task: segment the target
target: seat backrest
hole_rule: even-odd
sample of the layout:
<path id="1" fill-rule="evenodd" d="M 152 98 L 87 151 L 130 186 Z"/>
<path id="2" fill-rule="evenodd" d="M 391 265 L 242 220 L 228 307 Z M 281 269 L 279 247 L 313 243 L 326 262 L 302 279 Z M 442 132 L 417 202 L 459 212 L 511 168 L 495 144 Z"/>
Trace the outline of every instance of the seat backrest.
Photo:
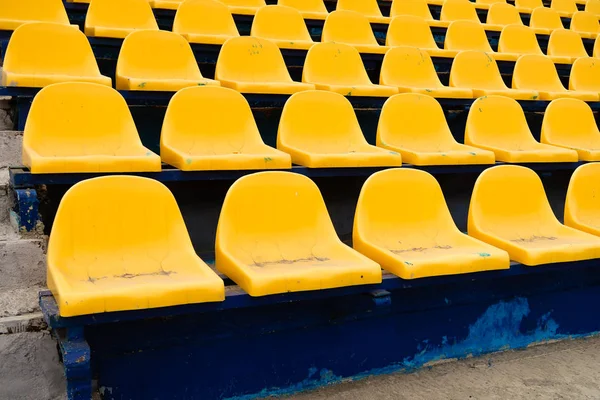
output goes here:
<path id="1" fill-rule="evenodd" d="M 461 51 L 455 58 L 452 65 L 449 80 L 452 87 L 480 89 L 495 89 L 504 90 L 508 89 L 501 76 L 496 61 L 487 54 L 479 51 Z"/>
<path id="2" fill-rule="evenodd" d="M 600 58 L 582 57 L 576 60 L 572 65 L 569 82 L 569 87 L 571 90 L 586 91 L 593 91 L 600 92 Z"/>
<path id="3" fill-rule="evenodd" d="M 302 12 L 306 12 L 329 13 L 325 6 L 323 0 L 278 0 L 277 4 L 294 8 Z"/>
<path id="4" fill-rule="evenodd" d="M 490 5 L 490 6 L 494 4 L 507 4 L 506 1 L 507 0 L 476 0 L 475 3 L 478 4 L 483 4 Z"/>
<path id="5" fill-rule="evenodd" d="M 537 28 L 553 30 L 556 29 L 565 29 L 560 16 L 557 11 L 546 7 L 541 6 L 534 9 L 531 14 L 529 27 L 533 28 Z"/>
<path id="6" fill-rule="evenodd" d="M 564 216 L 565 225 L 577 228 L 597 235 L 599 225 L 598 216 L 598 199 L 597 195 L 600 191 L 600 163 L 588 163 L 578 167 L 571 176 L 566 196 Z"/>
<path id="7" fill-rule="evenodd" d="M 442 86 L 431 58 L 428 53 L 415 47 L 402 46 L 404 47 L 394 47 L 387 51 L 382 64 L 380 76 L 380 84 L 390 86 L 404 86 L 428 88 L 433 88 Z"/>
<path id="8" fill-rule="evenodd" d="M 218 57 L 215 72 L 215 79 L 221 79 L 237 81 L 266 82 L 290 82 L 292 81 L 279 48 L 272 42 L 266 39 L 242 36 L 228 39 L 222 47 Z"/>
<path id="9" fill-rule="evenodd" d="M 65 25 L 69 25 L 69 20 L 65 9 L 61 0 L 7 0 L 2 2 L 0 9 L 0 30 L 13 30 L 25 23 L 32 22 L 51 22 Z"/>
<path id="10" fill-rule="evenodd" d="M 550 8 L 560 12 L 573 13 L 577 12 L 578 10 L 575 0 L 552 0 L 551 3 Z"/>
<path id="11" fill-rule="evenodd" d="M 600 40 L 598 40 L 598 37 L 597 37 L 594 42 L 593 51 L 593 57 L 598 58 L 600 58 Z"/>
<path id="12" fill-rule="evenodd" d="M 443 4 L 441 9 L 440 18 L 441 21 L 457 21 L 462 20 L 471 21 L 475 22 L 480 23 L 474 4 L 468 0 L 446 0 Z"/>
<path id="13" fill-rule="evenodd" d="M 487 24 L 504 25 L 516 24 L 523 25 L 519 12 L 515 6 L 502 2 L 496 2 L 491 5 L 488 11 L 486 22 Z"/>
<path id="14" fill-rule="evenodd" d="M 337 0 L 336 10 L 346 10 L 358 12 L 364 16 L 371 17 L 381 17 L 382 15 L 381 11 L 377 2 L 377 0 Z"/>
<path id="15" fill-rule="evenodd" d="M 393 1 L 390 10 L 390 17 L 403 16 L 412 16 L 421 18 L 427 20 L 433 20 L 432 15 L 426 0 L 402 0 L 400 1 Z"/>
<path id="16" fill-rule="evenodd" d="M 151 8 L 147 0 L 91 0 L 85 20 L 85 32 L 87 36 L 106 36 L 120 38 L 125 38 L 127 34 L 135 30 L 149 29 L 150 30 L 158 30 L 158 26 Z"/>
<path id="17" fill-rule="evenodd" d="M 266 4 L 265 0 L 218 0 L 221 1 L 228 6 L 245 7 L 252 7 L 257 8 L 265 6 Z"/>
<path id="18" fill-rule="evenodd" d="M 287 101 L 283 109 L 279 125 L 277 141 L 277 147 L 301 148 L 310 152 L 325 153 L 337 153 L 342 148 L 352 148 L 359 144 L 367 144 L 351 104 L 343 95 L 337 93 L 325 91 L 305 91 L 293 94 Z"/>
<path id="19" fill-rule="evenodd" d="M 430 28 L 426 21 L 418 17 L 406 15 L 401 15 L 393 18 L 389 26 L 386 38 L 386 46 L 411 46 L 426 49 L 436 49 L 438 48 Z"/>
<path id="20" fill-rule="evenodd" d="M 598 18 L 596 14 L 584 11 L 577 11 L 572 15 L 570 29 L 576 32 L 580 32 L 587 33 L 597 34 L 599 30 Z"/>
<path id="21" fill-rule="evenodd" d="M 305 24 L 302 16 L 299 11 L 293 8 L 279 5 L 269 5 L 260 8 L 256 13 L 253 20 L 251 31 L 251 36 L 269 39 L 292 41 L 307 41 L 312 42 L 312 39 Z"/>
<path id="22" fill-rule="evenodd" d="M 477 22 L 462 20 L 458 20 L 451 23 L 448 28 L 447 31 L 444 45 L 445 49 L 454 50 L 475 50 L 485 52 L 491 52 L 493 51 L 487 38 L 483 25 Z M 457 0 L 446 0 L 452 2 Z"/>
<path id="23" fill-rule="evenodd" d="M 545 143 L 554 143 L 558 144 L 562 143 L 579 144 L 584 148 L 589 146 L 589 141 L 590 137 L 600 137 L 600 133 L 591 108 L 587 103 L 580 99 L 560 98 L 552 101 L 545 110 L 541 130 L 541 141 Z"/>
<path id="24" fill-rule="evenodd" d="M 377 129 L 377 145 L 388 143 L 396 145 L 403 143 L 410 144 L 410 148 L 419 148 L 426 152 L 437 147 L 448 147 L 456 143 L 449 128 L 442 108 L 435 98 L 421 94 L 411 93 L 402 93 L 390 97 L 385 103 L 382 109 Z"/>
<path id="25" fill-rule="evenodd" d="M 328 42 L 330 43 L 317 43 L 310 48 L 307 54 L 303 70 L 303 82 L 313 83 L 317 83 L 361 85 L 368 85 L 372 84 L 368 76 L 359 53 L 354 47 L 345 44 Z"/>
<path id="26" fill-rule="evenodd" d="M 587 0 L 585 6 L 585 11 L 588 12 L 592 13 L 596 15 L 600 15 L 600 0 Z"/>
<path id="27" fill-rule="evenodd" d="M 498 43 L 498 51 L 502 53 L 527 54 L 538 54 L 542 55 L 543 53 L 540 47 L 533 29 L 526 26 L 513 24 L 514 25 L 508 25 L 503 28 Z"/>
<path id="28" fill-rule="evenodd" d="M 353 45 L 357 44 L 366 45 L 378 45 L 370 24 L 367 17 L 354 11 L 340 11 L 332 11 L 327 17 L 324 24 L 321 40 L 323 42 L 332 42 L 343 43 Z"/>
<path id="29" fill-rule="evenodd" d="M 173 24 L 173 33 L 182 34 L 222 35 L 232 37 L 240 36 L 231 13 L 226 5 L 216 0 L 186 0 L 178 8 Z"/>
<path id="30" fill-rule="evenodd" d="M 541 91 L 562 91 L 566 90 L 561 82 L 553 62 L 549 57 L 542 55 L 523 55 L 516 61 L 513 76 L 513 88 L 538 90 Z"/>
<path id="31" fill-rule="evenodd" d="M 555 29 L 550 35 L 547 48 L 547 52 L 548 56 L 557 56 L 580 57 L 589 57 L 584 46 L 580 35 L 576 32 L 564 29 Z"/>
<path id="32" fill-rule="evenodd" d="M 539 7 L 544 7 L 543 1 L 541 0 L 515 0 L 515 6 L 519 9 L 528 9 L 533 10 Z"/>

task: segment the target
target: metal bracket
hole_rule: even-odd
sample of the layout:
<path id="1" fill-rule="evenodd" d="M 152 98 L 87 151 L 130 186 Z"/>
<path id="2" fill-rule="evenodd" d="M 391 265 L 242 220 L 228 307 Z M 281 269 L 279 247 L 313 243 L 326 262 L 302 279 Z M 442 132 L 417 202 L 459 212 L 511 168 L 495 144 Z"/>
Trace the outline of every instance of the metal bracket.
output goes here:
<path id="1" fill-rule="evenodd" d="M 84 329 L 82 325 L 77 327 L 66 328 L 66 334 L 59 339 L 60 349 L 62 356 L 67 386 L 67 396 L 68 400 L 91 400 L 92 394 L 91 354 L 90 348 L 84 337 Z"/>
<path id="2" fill-rule="evenodd" d="M 373 301 L 377 308 L 378 307 L 388 307 L 392 305 L 391 295 L 389 291 L 381 289 L 378 289 L 371 292 L 370 293 L 371 296 Z"/>
<path id="3" fill-rule="evenodd" d="M 37 197 L 37 193 L 35 189 L 15 189 L 16 197 L 16 206 L 17 222 L 19 229 L 24 228 L 28 231 L 34 230 L 39 220 L 39 201 Z"/>

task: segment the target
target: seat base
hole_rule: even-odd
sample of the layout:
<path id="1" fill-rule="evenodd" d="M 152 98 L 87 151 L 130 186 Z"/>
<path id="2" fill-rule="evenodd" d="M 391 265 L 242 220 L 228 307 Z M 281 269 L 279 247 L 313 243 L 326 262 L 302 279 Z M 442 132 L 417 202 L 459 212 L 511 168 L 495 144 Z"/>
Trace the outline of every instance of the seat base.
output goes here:
<path id="1" fill-rule="evenodd" d="M 436 98 L 461 98 L 472 99 L 474 96 L 473 91 L 469 89 L 456 88 L 444 87 L 426 88 L 404 87 L 398 87 L 399 93 L 416 93 L 430 96 Z"/>
<path id="2" fill-rule="evenodd" d="M 564 90 L 565 91 L 548 92 L 550 91 L 540 91 L 540 99 L 545 100 L 552 100 L 560 98 L 570 98 L 579 99 L 585 101 L 598 101 L 599 96 L 598 93 L 591 92 Z"/>
<path id="3" fill-rule="evenodd" d="M 30 168 L 32 174 L 55 173 L 107 173 L 144 172 L 161 172 L 161 160 L 159 156 L 149 151 L 144 155 L 121 156 L 103 155 L 93 155 L 73 157 L 43 157 L 36 155 L 31 155 L 27 149 L 24 149 L 25 154 L 23 158 L 23 163 Z"/>
<path id="4" fill-rule="evenodd" d="M 229 38 L 238 36 L 220 35 L 214 35 L 191 33 L 185 33 L 181 35 L 190 43 L 200 44 L 221 45 L 225 43 Z"/>
<path id="5" fill-rule="evenodd" d="M 398 152 L 401 154 L 403 162 L 418 166 L 439 165 L 482 165 L 495 163 L 495 156 L 493 152 L 457 143 L 455 149 L 434 152 L 416 151 L 406 147 L 402 148 L 396 146 L 392 146 L 388 144 L 384 147 Z"/>
<path id="6" fill-rule="evenodd" d="M 489 150 L 494 152 L 497 161 L 512 163 L 541 163 L 564 162 L 578 162 L 577 151 L 562 148 L 534 142 L 535 143 L 521 143 L 519 150 L 490 146 L 485 144 L 469 143 L 470 145 L 484 149 Z M 519 144 L 510 143 L 514 145 Z"/>
<path id="7" fill-rule="evenodd" d="M 498 95 L 511 98 L 517 100 L 539 100 L 540 98 L 538 92 L 530 90 L 516 89 L 475 89 L 474 87 L 473 92 L 476 98 L 485 96 Z"/>
<path id="8" fill-rule="evenodd" d="M 317 89 L 330 91 L 338 93 L 348 97 L 353 96 L 382 97 L 388 97 L 398 93 L 398 89 L 396 87 L 379 85 L 371 84 L 373 85 L 334 85 L 322 83 L 314 83 Z"/>
<path id="9" fill-rule="evenodd" d="M 332 168 L 355 167 L 390 167 L 402 165 L 402 157 L 398 152 L 386 150 L 375 146 L 367 145 L 357 148 L 355 152 L 337 153 L 316 153 L 298 149 L 290 148 L 283 145 L 278 145 L 279 149 L 291 155 L 293 163 L 311 168 Z"/>
<path id="10" fill-rule="evenodd" d="M 171 151 L 161 151 L 163 161 L 183 171 L 220 170 L 252 170 L 275 169 L 291 169 L 291 156 L 265 145 L 261 152 L 251 153 L 234 153 L 214 155 L 188 155 Z"/>
<path id="11" fill-rule="evenodd" d="M 197 80 L 173 79 L 166 79 L 162 80 L 156 79 L 131 78 L 120 76 L 118 76 L 116 86 L 118 90 L 141 91 L 169 91 L 174 92 L 187 87 L 204 86 L 210 85 L 211 86 L 220 86 L 219 81 L 204 78 Z"/>
<path id="12" fill-rule="evenodd" d="M 4 70 L 2 72 L 2 78 L 0 82 L 0 86 L 15 87 L 44 87 L 55 83 L 70 82 L 84 82 L 95 83 L 108 86 L 112 86 L 112 82 L 111 78 L 102 75 L 92 76 L 80 76 L 58 75 L 57 74 L 47 75 L 39 74 L 41 75 L 23 74 L 15 73 Z"/>
<path id="13" fill-rule="evenodd" d="M 308 90 L 314 90 L 315 86 L 311 84 L 291 81 L 287 82 L 255 82 L 233 81 L 220 79 L 221 85 L 236 90 L 241 93 L 273 94 L 291 94 Z"/>

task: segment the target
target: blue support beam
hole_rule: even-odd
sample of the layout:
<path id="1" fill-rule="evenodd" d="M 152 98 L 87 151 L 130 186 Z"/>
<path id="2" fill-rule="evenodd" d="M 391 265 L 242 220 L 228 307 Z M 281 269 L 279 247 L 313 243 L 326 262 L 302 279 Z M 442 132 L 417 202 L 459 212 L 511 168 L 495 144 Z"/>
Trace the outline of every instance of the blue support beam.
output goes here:
<path id="1" fill-rule="evenodd" d="M 15 189 L 16 199 L 16 213 L 18 221 L 17 221 L 19 229 L 24 229 L 27 231 L 33 231 L 40 220 L 39 213 L 39 202 L 36 190 L 32 188 L 25 189 Z"/>

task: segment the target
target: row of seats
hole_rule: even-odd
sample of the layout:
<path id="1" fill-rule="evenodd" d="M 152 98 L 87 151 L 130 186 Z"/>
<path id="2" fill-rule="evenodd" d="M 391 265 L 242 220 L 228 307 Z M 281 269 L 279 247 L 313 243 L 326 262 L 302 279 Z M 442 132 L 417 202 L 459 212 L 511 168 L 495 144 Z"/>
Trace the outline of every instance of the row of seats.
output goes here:
<path id="1" fill-rule="evenodd" d="M 529 266 L 600 258 L 600 206 L 594 195 L 600 188 L 600 164 L 588 164 L 578 168 L 573 175 L 567 194 L 564 225 L 559 222 L 551 210 L 540 178 L 532 170 L 517 166 L 497 166 L 482 172 L 473 189 L 468 219 L 468 235 L 459 231 L 450 214 L 440 187 L 434 177 L 423 171 L 406 169 L 390 169 L 373 174 L 363 185 L 356 208 L 353 236 L 353 249 L 342 242 L 335 231 L 319 189 L 308 177 L 288 172 L 262 172 L 240 178 L 229 189 L 222 207 L 216 235 L 215 267 L 252 296 L 378 283 L 382 280 L 381 268 L 404 279 L 508 269 L 510 259 Z M 151 179 L 129 176 L 108 176 L 80 182 L 71 188 L 62 199 L 51 232 L 48 251 L 48 285 L 57 301 L 61 317 L 169 306 L 225 300 L 224 281 L 196 255 L 174 197 L 164 185 Z"/>

